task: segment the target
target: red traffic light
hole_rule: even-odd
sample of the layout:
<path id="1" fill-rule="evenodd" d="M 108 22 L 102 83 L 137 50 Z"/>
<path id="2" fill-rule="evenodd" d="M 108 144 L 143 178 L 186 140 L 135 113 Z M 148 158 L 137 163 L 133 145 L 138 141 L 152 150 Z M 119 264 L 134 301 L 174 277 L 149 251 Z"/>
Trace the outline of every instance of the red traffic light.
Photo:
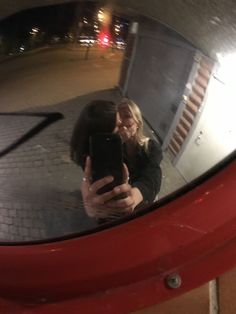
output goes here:
<path id="1" fill-rule="evenodd" d="M 99 43 L 103 46 L 109 46 L 110 42 L 110 37 L 108 33 L 103 33 L 105 32 L 99 34 Z"/>

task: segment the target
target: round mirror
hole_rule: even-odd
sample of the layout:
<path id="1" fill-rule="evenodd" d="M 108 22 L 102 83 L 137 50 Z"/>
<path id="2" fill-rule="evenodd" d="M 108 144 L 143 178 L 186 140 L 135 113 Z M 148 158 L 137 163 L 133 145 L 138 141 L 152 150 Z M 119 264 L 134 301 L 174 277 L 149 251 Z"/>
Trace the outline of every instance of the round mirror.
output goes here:
<path id="1" fill-rule="evenodd" d="M 156 202 L 156 208 L 174 192 L 205 175 L 234 152 L 236 145 L 236 137 L 233 72 L 236 67 L 236 58 L 234 41 L 235 31 L 229 5 L 224 4 L 204 6 L 183 1 L 176 4 L 160 1 L 152 6 L 127 1 L 125 7 L 120 0 L 102 5 L 98 2 L 68 2 L 47 6 L 32 7 L 30 0 L 27 6 L 5 7 L 0 19 L 0 129 L 0 181 L 0 242 L 18 242 L 45 240 L 93 232 L 134 218 L 149 211 L 150 205 Z"/>

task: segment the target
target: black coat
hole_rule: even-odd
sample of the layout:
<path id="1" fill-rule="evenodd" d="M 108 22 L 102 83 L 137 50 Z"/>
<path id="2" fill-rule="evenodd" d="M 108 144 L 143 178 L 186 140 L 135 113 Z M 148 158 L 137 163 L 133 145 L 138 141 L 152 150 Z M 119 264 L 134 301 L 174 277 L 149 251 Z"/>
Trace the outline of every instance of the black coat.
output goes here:
<path id="1" fill-rule="evenodd" d="M 138 151 L 134 158 L 130 159 L 127 155 L 124 143 L 124 161 L 128 168 L 130 177 L 129 182 L 132 187 L 137 187 L 140 191 L 143 197 L 143 202 L 138 207 L 142 206 L 146 204 L 152 203 L 155 199 L 160 190 L 161 185 L 162 171 L 161 173 L 160 163 L 162 159 L 162 150 L 160 145 L 154 140 L 150 139 L 148 143 L 147 149 L 141 146 L 138 147 Z"/>

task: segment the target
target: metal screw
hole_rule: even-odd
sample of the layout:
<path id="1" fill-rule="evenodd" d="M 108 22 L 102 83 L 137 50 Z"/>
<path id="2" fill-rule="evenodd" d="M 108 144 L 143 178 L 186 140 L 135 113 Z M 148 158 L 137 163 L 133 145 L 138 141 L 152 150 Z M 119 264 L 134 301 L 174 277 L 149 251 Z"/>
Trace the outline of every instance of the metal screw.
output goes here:
<path id="1" fill-rule="evenodd" d="M 166 283 L 169 288 L 174 289 L 179 288 L 181 286 L 182 282 L 180 275 L 179 275 L 176 273 L 172 274 L 171 274 L 166 277 Z"/>

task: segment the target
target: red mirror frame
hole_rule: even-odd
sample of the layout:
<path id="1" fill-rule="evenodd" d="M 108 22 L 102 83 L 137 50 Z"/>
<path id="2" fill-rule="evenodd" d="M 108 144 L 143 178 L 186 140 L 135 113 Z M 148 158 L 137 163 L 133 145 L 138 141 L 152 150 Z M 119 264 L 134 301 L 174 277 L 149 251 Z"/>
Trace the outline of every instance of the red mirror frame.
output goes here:
<path id="1" fill-rule="evenodd" d="M 146 307 L 174 297 L 194 288 L 218 276 L 236 265 L 236 160 L 234 159 L 216 174 L 185 194 L 155 210 L 127 222 L 99 232 L 77 238 L 42 244 L 8 245 L 0 246 L 0 307 L 4 313 L 84 313 L 126 313 Z"/>

